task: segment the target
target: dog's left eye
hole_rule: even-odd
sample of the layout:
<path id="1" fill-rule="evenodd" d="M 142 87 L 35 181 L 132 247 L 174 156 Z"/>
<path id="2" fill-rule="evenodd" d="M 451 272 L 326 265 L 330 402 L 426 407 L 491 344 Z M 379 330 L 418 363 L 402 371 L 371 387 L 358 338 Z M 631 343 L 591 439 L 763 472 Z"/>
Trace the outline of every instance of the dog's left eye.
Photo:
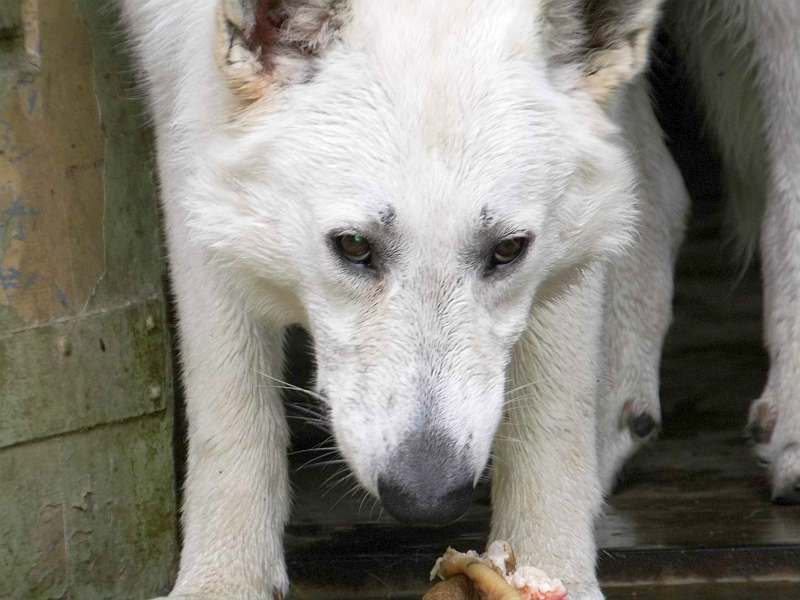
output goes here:
<path id="1" fill-rule="evenodd" d="M 530 239 L 526 236 L 515 236 L 503 240 L 494 247 L 491 263 L 492 267 L 497 267 L 507 265 L 512 263 L 519 258 L 526 248 Z"/>
<path id="2" fill-rule="evenodd" d="M 372 252 L 371 246 L 368 240 L 362 235 L 356 233 L 337 235 L 336 242 L 340 254 L 351 263 L 362 265 L 369 265 L 371 260 Z"/>

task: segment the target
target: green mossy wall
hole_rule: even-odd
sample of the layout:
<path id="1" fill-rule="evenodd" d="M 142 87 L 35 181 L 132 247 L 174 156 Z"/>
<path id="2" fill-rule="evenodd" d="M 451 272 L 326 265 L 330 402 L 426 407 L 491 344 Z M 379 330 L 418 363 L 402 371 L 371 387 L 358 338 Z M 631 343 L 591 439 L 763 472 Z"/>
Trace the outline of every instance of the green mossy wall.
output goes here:
<path id="1" fill-rule="evenodd" d="M 101 0 L 9 0 L 0 7 L 0 599 L 74 598 L 78 600 L 148 598 L 167 590 L 174 572 L 177 546 L 173 449 L 172 375 L 163 286 L 164 263 L 160 237 L 151 139 L 112 3 Z"/>

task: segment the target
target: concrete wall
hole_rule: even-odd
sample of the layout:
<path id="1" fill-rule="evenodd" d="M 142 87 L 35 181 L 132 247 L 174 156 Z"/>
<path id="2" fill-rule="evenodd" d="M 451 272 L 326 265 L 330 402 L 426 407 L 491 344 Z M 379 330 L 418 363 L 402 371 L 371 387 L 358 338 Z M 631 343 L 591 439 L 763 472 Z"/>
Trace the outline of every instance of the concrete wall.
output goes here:
<path id="1" fill-rule="evenodd" d="M 176 550 L 175 492 L 172 444 L 172 378 L 163 289 L 164 273 L 150 138 L 110 1 L 96 0 L 4 0 L 0 5 L 0 599 L 73 598 L 146 598 L 167 588 L 174 570 Z"/>

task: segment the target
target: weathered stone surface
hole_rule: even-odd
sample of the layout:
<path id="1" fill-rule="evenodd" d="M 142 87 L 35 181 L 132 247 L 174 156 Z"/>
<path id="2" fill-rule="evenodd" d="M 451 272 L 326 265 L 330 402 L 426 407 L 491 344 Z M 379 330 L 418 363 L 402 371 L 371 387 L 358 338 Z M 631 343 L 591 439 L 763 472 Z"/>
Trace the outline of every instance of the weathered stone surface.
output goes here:
<path id="1" fill-rule="evenodd" d="M 0 452 L 0 599 L 68 598 L 78 600 L 147 598 L 165 590 L 173 576 L 176 541 L 174 491 L 171 477 L 167 476 L 173 469 L 171 452 L 164 452 L 164 440 L 171 438 L 171 424 L 159 414 L 111 426 L 52 438 Z"/>
<path id="2" fill-rule="evenodd" d="M 103 171 L 105 142 L 94 92 L 92 47 L 87 43 L 85 27 L 71 2 L 35 3 L 25 15 L 25 24 L 18 43 L 35 48 L 31 60 L 18 64 L 16 80 L 3 96 L 0 125 L 0 303 L 25 323 L 45 322 L 54 318 L 78 314 L 83 310 L 105 269 Z"/>
<path id="3" fill-rule="evenodd" d="M 14 331 L 0 336 L 0 372 L 5 375 L 0 381 L 0 396 L 3 400 L 0 424 L 0 449 L 58 434 L 115 422 L 165 410 L 165 392 L 169 392 L 164 351 L 164 329 L 162 323 L 163 300 L 157 299 L 63 321 Z"/>
<path id="4" fill-rule="evenodd" d="M 81 600 L 149 598 L 167 589 L 174 571 L 177 544 L 172 433 L 172 373 L 163 294 L 163 265 L 150 138 L 115 16 L 110 4 L 100 0 L 13 0 L 0 6 L 0 599 L 72 598 Z"/>

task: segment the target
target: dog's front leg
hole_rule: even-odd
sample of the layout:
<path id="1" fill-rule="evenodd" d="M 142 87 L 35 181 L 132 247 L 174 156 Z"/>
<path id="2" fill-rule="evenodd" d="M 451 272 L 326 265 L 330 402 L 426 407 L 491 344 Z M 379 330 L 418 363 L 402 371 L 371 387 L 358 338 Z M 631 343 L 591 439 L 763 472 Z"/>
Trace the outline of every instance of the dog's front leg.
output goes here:
<path id="1" fill-rule="evenodd" d="M 492 489 L 493 507 L 492 539 L 507 539 L 515 547 L 520 562 L 537 566 L 565 582 L 572 600 L 602 599 L 595 574 L 596 550 L 594 538 L 594 522 L 602 497 L 597 465 L 595 435 L 595 401 L 599 376 L 598 353 L 601 346 L 603 273 L 600 266 L 587 271 L 580 281 L 551 301 L 534 308 L 532 323 L 516 347 L 511 373 L 507 413 L 496 439 Z"/>
<path id="2" fill-rule="evenodd" d="M 189 435 L 188 464 L 183 511 L 184 540 L 179 575 L 171 597 L 192 599 L 269 600 L 282 598 L 288 586 L 282 547 L 283 532 L 289 509 L 287 457 L 288 432 L 279 392 L 269 378 L 280 376 L 282 361 L 282 330 L 251 318 L 239 298 L 233 294 L 217 272 L 173 240 L 172 251 L 173 281 L 178 300 Z"/>

